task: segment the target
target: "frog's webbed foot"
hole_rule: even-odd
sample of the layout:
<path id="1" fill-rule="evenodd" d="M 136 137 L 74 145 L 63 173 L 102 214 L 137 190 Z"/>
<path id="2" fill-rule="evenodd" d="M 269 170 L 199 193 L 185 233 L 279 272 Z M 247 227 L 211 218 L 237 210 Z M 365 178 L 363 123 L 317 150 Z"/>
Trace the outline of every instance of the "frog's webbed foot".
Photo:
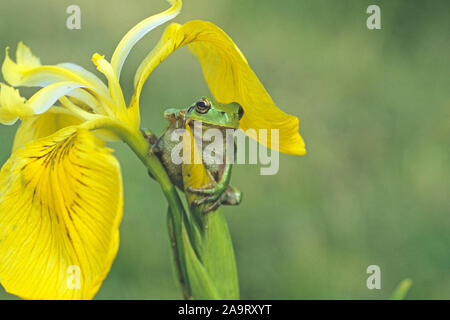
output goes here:
<path id="1" fill-rule="evenodd" d="M 239 205 L 241 201 L 242 197 L 242 193 L 237 189 L 230 185 L 221 193 L 220 192 L 209 195 L 203 198 L 198 200 L 194 200 L 192 204 L 195 206 L 198 206 L 207 203 L 211 203 L 203 209 L 203 213 L 205 214 L 215 210 L 221 205 Z M 209 191 L 210 189 L 204 189 Z"/>
<path id="2" fill-rule="evenodd" d="M 206 213 L 217 209 L 222 204 L 233 205 L 237 205 L 240 203 L 242 195 L 238 190 L 230 185 L 232 167 L 232 163 L 226 163 L 222 165 L 219 181 L 217 183 L 211 172 L 207 169 L 206 172 L 209 177 L 210 184 L 204 186 L 199 188 L 188 187 L 186 191 L 193 193 L 204 196 L 205 197 L 193 201 L 191 205 L 198 206 L 207 203 L 212 203 L 209 205 L 204 207 L 203 211 Z"/>
<path id="3" fill-rule="evenodd" d="M 223 195 L 225 190 L 217 185 L 215 186 L 210 185 L 206 185 L 203 187 L 199 188 L 195 188 L 189 187 L 188 190 L 190 192 L 202 195 L 204 196 L 203 198 L 196 200 L 195 200 L 191 203 L 195 206 L 198 206 L 204 204 L 208 202 L 215 202 L 220 199 L 222 195 Z"/>
<path id="4" fill-rule="evenodd" d="M 206 206 L 203 210 L 203 213 L 206 214 L 217 209 L 220 205 L 226 201 L 226 195 L 224 191 L 216 200 L 214 200 L 210 205 Z M 200 200 L 199 199 L 197 203 L 199 203 L 203 200 L 208 198 L 204 198 Z M 196 205 L 195 203 L 192 204 Z"/>
<path id="5" fill-rule="evenodd" d="M 193 201 L 191 205 L 198 206 L 207 203 L 212 203 L 205 207 L 203 211 L 205 214 L 209 212 L 217 209 L 221 204 L 228 205 L 238 205 L 241 201 L 242 196 L 241 192 L 234 187 L 229 184 L 229 176 L 230 171 L 226 170 L 225 175 L 218 184 L 214 178 L 208 170 L 206 171 L 212 183 L 199 188 L 188 187 L 186 191 L 194 193 L 205 196 L 203 198 Z"/>

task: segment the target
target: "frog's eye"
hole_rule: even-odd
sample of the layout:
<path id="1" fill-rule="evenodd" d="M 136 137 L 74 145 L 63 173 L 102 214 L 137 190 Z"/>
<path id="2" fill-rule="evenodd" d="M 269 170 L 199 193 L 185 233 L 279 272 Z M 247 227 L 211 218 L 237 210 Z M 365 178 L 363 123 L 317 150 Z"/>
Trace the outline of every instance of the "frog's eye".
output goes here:
<path id="1" fill-rule="evenodd" d="M 239 120 L 241 120 L 244 114 L 244 111 L 242 107 L 240 105 L 239 108 L 238 112 Z"/>
<path id="2" fill-rule="evenodd" d="M 195 108 L 198 113 L 203 114 L 207 113 L 209 110 L 211 106 L 209 101 L 205 99 L 201 99 L 203 100 L 199 100 L 195 105 Z"/>

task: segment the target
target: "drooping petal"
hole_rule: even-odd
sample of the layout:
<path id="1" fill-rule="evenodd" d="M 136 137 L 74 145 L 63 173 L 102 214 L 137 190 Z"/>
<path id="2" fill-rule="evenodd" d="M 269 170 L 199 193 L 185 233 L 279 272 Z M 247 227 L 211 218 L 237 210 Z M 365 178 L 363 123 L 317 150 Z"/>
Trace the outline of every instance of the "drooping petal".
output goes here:
<path id="1" fill-rule="evenodd" d="M 16 133 L 12 149 L 13 151 L 20 147 L 24 147 L 28 143 L 35 140 L 52 135 L 52 134 L 61 129 L 69 126 L 81 124 L 82 120 L 70 114 L 58 113 L 46 113 L 34 116 L 23 119 Z"/>
<path id="2" fill-rule="evenodd" d="M 76 116 L 69 111 L 59 107 L 55 107 L 44 114 L 28 117 L 22 120 L 15 136 L 12 151 L 17 149 L 34 140 L 49 136 L 59 130 L 68 126 L 79 125 L 85 121 Z M 105 141 L 120 141 L 119 137 L 109 130 L 95 130 L 93 132 L 95 136 Z"/>
<path id="3" fill-rule="evenodd" d="M 25 102 L 26 100 L 22 97 L 20 95 L 19 91 L 0 82 L 0 123 L 7 125 L 12 125 L 20 118 L 32 115 L 33 111 L 28 107 L 26 106 Z"/>
<path id="4" fill-rule="evenodd" d="M 88 131 L 71 126 L 63 129 L 48 137 L 31 142 L 24 147 L 15 150 L 0 172 L 0 267 L 0 280 L 6 291 L 27 299 L 90 299 L 95 295 L 108 272 L 118 249 L 119 237 L 118 229 L 121 220 L 123 203 L 121 174 L 118 162 L 108 149 Z"/>
<path id="5" fill-rule="evenodd" d="M 126 59 L 131 50 L 136 43 L 149 32 L 158 26 L 172 19 L 178 15 L 182 7 L 182 0 L 167 0 L 172 6 L 171 8 L 161 13 L 152 16 L 142 21 L 131 29 L 122 39 L 116 48 L 111 60 L 111 64 L 118 80 L 120 78 L 121 70 Z"/>
<path id="6" fill-rule="evenodd" d="M 192 53 L 198 58 L 203 70 L 204 76 L 211 92 L 218 101 L 225 103 L 237 102 L 243 106 L 245 112 L 239 127 L 244 130 L 255 128 L 254 132 L 247 132 L 250 137 L 267 146 L 285 153 L 300 155 L 306 153 L 304 142 L 299 133 L 299 121 L 297 117 L 287 114 L 278 108 L 257 77 L 251 69 L 242 53 L 227 34 L 217 26 L 209 22 L 201 21 L 192 21 L 183 25 L 173 24 L 167 28 L 159 43 L 144 60 L 136 72 L 135 81 L 135 90 L 132 102 L 132 107 L 139 105 L 139 98 L 144 82 L 155 67 L 174 51 L 187 44 Z M 279 129 L 279 144 L 271 140 L 271 129 Z M 260 138 L 259 129 L 268 130 L 267 139 Z"/>

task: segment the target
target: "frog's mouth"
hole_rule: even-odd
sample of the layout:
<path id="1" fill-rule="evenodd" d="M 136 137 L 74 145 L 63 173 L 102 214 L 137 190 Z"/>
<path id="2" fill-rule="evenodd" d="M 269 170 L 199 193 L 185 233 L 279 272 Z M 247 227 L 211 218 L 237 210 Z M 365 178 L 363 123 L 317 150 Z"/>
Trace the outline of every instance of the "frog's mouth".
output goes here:
<path id="1" fill-rule="evenodd" d="M 194 123 L 200 123 L 203 129 L 203 130 L 212 129 L 217 129 L 221 130 L 226 129 L 238 129 L 238 127 L 223 125 L 219 125 L 206 122 L 207 121 L 195 120 L 187 119 L 185 124 L 189 124 L 192 129 L 194 127 Z"/>

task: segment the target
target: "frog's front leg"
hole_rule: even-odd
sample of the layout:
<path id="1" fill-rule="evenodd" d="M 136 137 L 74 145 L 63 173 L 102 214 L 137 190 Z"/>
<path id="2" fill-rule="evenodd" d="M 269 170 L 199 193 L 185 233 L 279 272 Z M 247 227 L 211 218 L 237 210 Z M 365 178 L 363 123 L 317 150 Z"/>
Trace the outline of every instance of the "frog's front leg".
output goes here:
<path id="1" fill-rule="evenodd" d="M 188 187 L 186 191 L 206 196 L 203 198 L 198 200 L 194 200 L 192 204 L 196 206 L 206 203 L 211 202 L 212 204 L 204 208 L 204 213 L 207 213 L 216 209 L 222 204 L 229 205 L 238 205 L 241 200 L 241 193 L 235 188 L 230 185 L 232 164 L 226 164 L 222 175 L 220 181 L 216 182 L 208 170 L 206 171 L 209 175 L 212 182 L 211 184 L 198 188 Z"/>
<path id="2" fill-rule="evenodd" d="M 185 126 L 186 119 L 185 118 L 185 114 L 183 110 L 170 108 L 164 111 L 164 118 L 175 126 L 175 128 L 184 128 Z"/>
<path id="3" fill-rule="evenodd" d="M 150 157 L 157 153 L 161 151 L 156 147 L 158 141 L 158 137 L 149 130 L 147 129 L 142 129 L 141 132 L 146 140 L 148 141 L 149 145 L 149 149 L 147 155 Z M 149 169 L 147 172 L 152 179 L 155 179 Z"/>
<path id="4" fill-rule="evenodd" d="M 150 148 L 149 146 L 148 156 L 151 156 L 159 151 L 156 147 L 157 141 L 158 141 L 158 137 L 150 131 L 147 129 L 142 129 L 141 132 L 146 140 L 148 141 Z"/>

